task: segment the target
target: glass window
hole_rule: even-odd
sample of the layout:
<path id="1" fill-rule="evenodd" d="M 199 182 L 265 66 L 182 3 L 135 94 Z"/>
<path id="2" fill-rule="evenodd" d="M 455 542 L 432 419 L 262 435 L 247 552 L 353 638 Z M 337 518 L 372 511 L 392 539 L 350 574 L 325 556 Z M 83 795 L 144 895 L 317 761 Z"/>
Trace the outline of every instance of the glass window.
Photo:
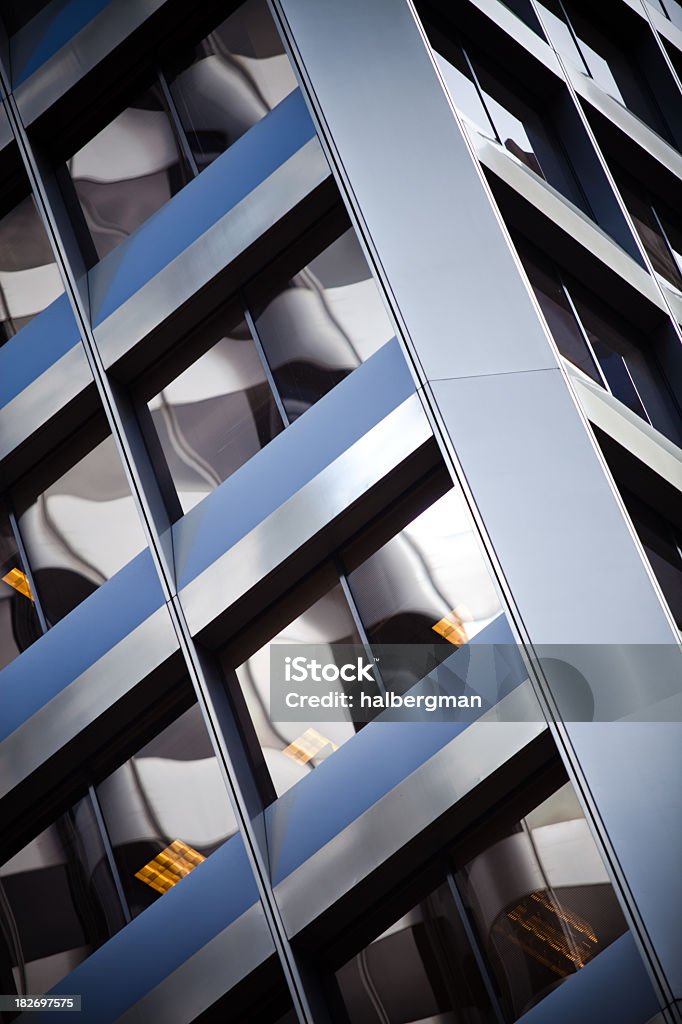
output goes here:
<path id="1" fill-rule="evenodd" d="M 348 583 L 369 641 L 377 653 L 381 644 L 381 677 L 387 689 L 402 693 L 419 681 L 417 666 L 408 668 L 399 647 L 392 657 L 391 646 L 409 644 L 441 649 L 444 659 L 473 638 L 502 613 L 501 605 L 467 508 L 460 492 L 451 489 L 436 501 L 421 508 L 409 524 L 348 573 Z"/>
<path id="2" fill-rule="evenodd" d="M 401 502 L 355 538 L 334 564 L 325 567 L 252 626 L 251 638 L 243 635 L 221 652 L 222 664 L 238 715 L 256 737 L 277 797 L 319 766 L 367 722 L 384 712 L 383 696 L 388 689 L 401 696 L 503 613 L 465 504 L 443 472 L 424 480 Z M 358 700 L 356 676 L 333 687 L 339 694 L 354 693 L 353 712 L 339 701 L 326 721 L 322 713 L 306 716 L 304 710 L 285 721 L 272 721 L 270 695 L 270 648 L 276 644 L 294 645 L 317 645 L 313 652 L 307 647 L 304 656 L 316 658 L 320 665 L 340 665 L 359 655 L 365 664 L 374 664 L 373 681 L 365 675 L 360 692 L 369 698 L 363 706 Z M 245 647 L 250 653 L 246 659 L 236 656 Z M 368 700 L 379 697 L 377 705 Z"/>
<path id="3" fill-rule="evenodd" d="M 181 715 L 0 868 L 0 979 L 5 993 L 38 994 L 46 992 L 129 921 L 187 876 L 237 830 L 224 783 L 197 704 Z"/>
<path id="4" fill-rule="evenodd" d="M 570 783 L 566 784 L 510 828 L 492 829 L 485 847 L 459 870 L 455 877 L 501 999 L 507 1019 L 517 1020 L 565 980 L 585 966 L 628 929 L 605 867 Z"/>
<path id="5" fill-rule="evenodd" d="M 245 321 L 224 312 L 202 331 L 202 348 L 208 343 L 212 346 L 191 365 L 156 394 L 147 405 L 184 513 L 186 512 L 269 442 L 284 426 L 256 347 Z"/>
<path id="6" fill-rule="evenodd" d="M 617 168 L 615 175 L 618 187 L 632 218 L 643 245 L 651 261 L 655 273 L 663 279 L 664 283 L 682 293 L 682 232 L 676 224 L 673 215 L 668 213 L 663 202 L 653 199 L 640 184 L 623 171 Z"/>
<path id="7" fill-rule="evenodd" d="M 472 839 L 478 849 L 456 872 L 448 871 L 442 884 L 401 916 L 336 973 L 336 982 L 349 1019 L 356 1024 L 422 1024 L 426 1021 L 491 1023 L 498 1020 L 515 1021 L 593 959 L 628 929 L 602 860 L 570 783 L 566 783 L 542 803 L 507 825 L 499 813 Z M 459 857 L 456 850 L 452 857 L 453 868 Z"/>
<path id="8" fill-rule="evenodd" d="M 50 0 L 4 0 L 2 7 L 2 18 L 8 35 L 14 34 L 31 20 L 35 15 L 48 6 Z"/>
<path id="9" fill-rule="evenodd" d="M 19 530 L 22 537 L 42 608 L 49 623 L 56 623 L 134 557 L 145 545 L 145 539 L 113 438 L 109 435 L 93 447 L 91 437 L 82 437 L 77 450 L 75 443 L 45 462 L 14 490 Z"/>
<path id="10" fill-rule="evenodd" d="M 294 420 L 395 335 L 378 290 L 353 229 L 349 228 L 282 287 L 273 292 L 256 310 L 256 327 L 289 421 Z"/>
<path id="11" fill-rule="evenodd" d="M 63 286 L 55 258 L 32 195 L 23 199 L 12 209 L 0 218 L 0 346 L 15 334 L 62 293 Z"/>
<path id="12" fill-rule="evenodd" d="M 591 212 L 573 169 L 551 124 L 551 120 L 530 97 L 524 98 L 521 86 L 507 77 L 501 69 L 495 68 L 494 72 L 467 46 L 461 46 L 429 25 L 428 30 L 435 57 L 453 101 L 466 123 L 482 134 L 493 138 L 518 160 L 553 186 L 591 216 Z"/>
<path id="13" fill-rule="evenodd" d="M 153 86 L 145 91 L 128 107 L 72 156 L 67 166 L 99 259 L 103 258 L 161 207 L 188 181 L 191 175 L 183 160 L 159 86 Z"/>
<path id="14" fill-rule="evenodd" d="M 319 644 L 326 660 L 336 664 L 335 645 L 362 644 L 341 585 L 336 582 L 318 597 L 315 590 L 297 593 L 296 600 L 311 603 L 241 664 L 235 671 L 247 711 L 254 728 L 275 793 L 278 797 L 324 761 L 340 746 L 355 735 L 356 729 L 349 714 L 339 713 L 338 720 L 331 722 L 308 721 L 276 722 L 270 719 L 270 644 Z M 224 659 L 228 680 L 231 676 L 228 656 Z"/>
<path id="15" fill-rule="evenodd" d="M 42 634 L 35 608 L 34 598 L 26 568 L 20 556 L 8 512 L 0 501 L 0 669 L 6 666 L 19 654 L 28 647 Z"/>
<path id="16" fill-rule="evenodd" d="M 87 797 L 77 803 L 0 868 L 0 974 L 6 994 L 33 995 L 45 993 L 123 926 L 125 919 L 118 898 L 91 800 Z"/>
<path id="17" fill-rule="evenodd" d="M 195 704 L 95 788 L 130 915 L 135 917 L 180 881 L 238 830 L 227 792 L 199 707 Z"/>
<path id="18" fill-rule="evenodd" d="M 624 488 L 620 488 L 622 496 L 655 575 L 662 590 L 678 627 L 682 632 L 682 534 L 678 528 L 652 507 Z"/>
<path id="19" fill-rule="evenodd" d="M 664 376 L 650 353 L 651 344 L 614 310 L 607 306 L 594 294 L 566 275 L 562 275 L 544 255 L 525 243 L 516 241 L 526 271 L 560 352 L 575 365 L 608 390 L 631 410 L 675 441 L 680 435 L 680 411 Z"/>
<path id="20" fill-rule="evenodd" d="M 199 170 L 203 169 L 273 108 L 296 87 L 296 81 L 272 17 L 264 0 L 248 0 L 179 61 L 171 73 L 171 91 Z"/>

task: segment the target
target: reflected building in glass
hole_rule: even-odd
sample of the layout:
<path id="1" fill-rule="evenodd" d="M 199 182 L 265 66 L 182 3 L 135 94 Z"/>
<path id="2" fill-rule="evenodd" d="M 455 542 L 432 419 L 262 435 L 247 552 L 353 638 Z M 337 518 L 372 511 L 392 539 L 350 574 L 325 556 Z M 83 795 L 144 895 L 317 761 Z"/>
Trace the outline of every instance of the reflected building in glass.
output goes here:
<path id="1" fill-rule="evenodd" d="M 0 1023 L 42 1018 L 64 999 L 80 996 L 82 1024 L 513 1024 L 673 1024 L 681 1019 L 679 770 L 682 733 L 682 237 L 680 233 L 682 8 L 676 1 L 427 0 L 234 0 L 223 4 L 6 2 L 0 18 Z"/>

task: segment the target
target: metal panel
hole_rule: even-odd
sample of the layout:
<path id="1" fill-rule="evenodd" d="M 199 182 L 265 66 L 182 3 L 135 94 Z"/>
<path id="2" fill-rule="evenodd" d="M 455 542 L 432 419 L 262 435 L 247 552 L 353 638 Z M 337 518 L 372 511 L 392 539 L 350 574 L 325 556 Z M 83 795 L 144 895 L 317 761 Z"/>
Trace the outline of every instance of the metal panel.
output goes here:
<path id="1" fill-rule="evenodd" d="M 275 893 L 289 935 L 294 936 L 381 866 L 386 861 L 433 824 L 494 772 L 541 735 L 547 727 L 529 683 L 524 683 L 476 722 L 465 728 L 381 797 L 299 866 L 276 884 Z M 287 812 L 275 828 L 269 828 L 269 841 L 273 857 L 277 857 L 282 835 L 289 826 L 287 819 L 296 816 L 296 792 L 294 788 Z M 435 723 L 422 723 L 422 742 L 428 743 L 428 733 L 440 727 Z M 395 731 L 395 724 L 373 724 L 368 729 L 388 730 L 388 735 Z M 410 729 L 418 733 L 419 725 L 413 722 Z M 302 820 L 298 818 L 297 828 L 302 828 Z"/>

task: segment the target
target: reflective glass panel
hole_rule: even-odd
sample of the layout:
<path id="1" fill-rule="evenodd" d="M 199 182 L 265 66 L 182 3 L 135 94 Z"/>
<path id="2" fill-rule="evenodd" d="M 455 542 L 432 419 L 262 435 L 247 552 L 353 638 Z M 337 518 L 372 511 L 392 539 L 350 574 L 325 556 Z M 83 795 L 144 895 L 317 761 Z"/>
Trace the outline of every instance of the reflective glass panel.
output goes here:
<path id="1" fill-rule="evenodd" d="M 296 81 L 265 0 L 248 0 L 231 15 L 180 61 L 174 71 L 171 90 L 198 167 L 203 169 L 273 108 L 296 87 Z"/>
<path id="2" fill-rule="evenodd" d="M 457 873 L 457 882 L 508 1018 L 517 1019 L 548 995 L 567 978 L 584 967 L 628 929 L 599 852 L 571 785 L 567 783 L 513 826 L 497 830 L 491 828 L 486 846 Z"/>
<path id="3" fill-rule="evenodd" d="M 26 570 L 18 551 L 16 542 L 7 511 L 0 501 L 0 669 L 11 662 L 16 656 L 32 644 L 41 634 L 39 623 L 35 609 L 34 598 Z"/>
<path id="4" fill-rule="evenodd" d="M 656 274 L 661 276 L 667 285 L 673 286 L 678 292 L 682 292 L 682 263 L 678 262 L 680 258 L 680 233 L 675 228 L 671 219 L 666 218 L 668 238 L 663 228 L 658 209 L 637 183 L 623 172 L 619 172 L 617 178 L 618 187 L 627 206 L 643 245 L 650 259 Z M 670 237 L 674 238 L 675 250 L 669 243 Z"/>
<path id="5" fill-rule="evenodd" d="M 268 299 L 256 318 L 257 330 L 289 419 L 294 420 L 395 335 L 377 288 L 354 232 L 351 227 L 305 267 L 282 289 Z"/>
<path id="6" fill-rule="evenodd" d="M 148 907 L 199 865 L 237 830 L 226 789 L 199 707 L 195 704 L 97 787 L 97 794 L 130 913 L 134 917 Z"/>
<path id="7" fill-rule="evenodd" d="M 133 558 L 145 545 L 143 532 L 113 439 L 110 435 L 79 458 L 67 450 L 44 462 L 33 476 L 16 488 L 16 506 L 19 527 L 42 607 L 48 622 L 56 623 Z"/>
<path id="8" fill-rule="evenodd" d="M 253 724 L 276 795 L 280 796 L 324 761 L 340 746 L 355 735 L 356 729 L 350 718 L 341 711 L 332 722 L 306 721 L 304 712 L 297 722 L 273 722 L 270 716 L 270 644 L 311 644 L 322 645 L 325 661 L 336 663 L 334 644 L 361 644 L 342 586 L 336 584 L 315 600 L 237 668 L 236 673 L 248 714 Z M 226 659 L 227 679 L 232 676 Z"/>
<path id="9" fill-rule="evenodd" d="M 171 122 L 165 108 L 159 88 L 155 86 L 147 90 L 68 160 L 68 168 L 99 259 L 103 258 L 161 207 L 189 180 L 189 174 L 182 160 Z"/>
<path id="10" fill-rule="evenodd" d="M 224 316 L 206 330 L 206 337 L 213 342 L 212 347 L 157 394 L 147 405 L 183 510 L 186 512 L 269 442 L 284 427 L 255 345 L 245 322 L 237 322 Z"/>
<path id="11" fill-rule="evenodd" d="M 407 525 L 348 575 L 348 583 L 371 645 L 413 644 L 440 647 L 445 658 L 478 634 L 502 613 L 499 599 L 463 498 L 455 489 L 451 490 L 424 509 Z M 404 664 L 399 650 L 392 663 L 391 652 L 381 648 L 381 675 L 387 689 L 403 692 L 420 680 Z"/>
<path id="12" fill-rule="evenodd" d="M 59 818 L 0 868 L 0 978 L 5 994 L 33 995 L 45 993 L 124 925 L 124 919 L 90 799 L 86 797 Z"/>
<path id="13" fill-rule="evenodd" d="M 10 338 L 62 293 L 63 285 L 49 242 L 32 196 L 28 196 L 0 219 L 0 345 Z"/>
<path id="14" fill-rule="evenodd" d="M 481 1024 L 493 1024 L 496 1020 L 449 886 L 446 882 L 427 896 L 335 973 L 342 1001 L 352 1024 Z"/>

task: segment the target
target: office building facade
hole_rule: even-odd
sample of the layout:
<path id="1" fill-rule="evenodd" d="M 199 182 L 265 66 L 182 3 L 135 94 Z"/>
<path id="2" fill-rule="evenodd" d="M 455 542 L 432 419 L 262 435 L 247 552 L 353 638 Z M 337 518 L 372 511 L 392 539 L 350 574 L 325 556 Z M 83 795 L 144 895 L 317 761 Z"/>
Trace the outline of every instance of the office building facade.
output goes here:
<path id="1" fill-rule="evenodd" d="M 172 0 L 8 0 L 2 5 L 0 149 L 0 1018 L 40 1021 L 62 1001 L 86 1024 L 199 1022 L 401 1024 L 671 1023 L 682 1020 L 681 818 L 682 440 L 682 6 L 675 0 L 423 0 L 203 0 L 192 6 Z M 334 683 L 352 652 L 369 694 L 364 716 L 347 711 L 352 671 L 333 710 L 299 702 L 286 715 L 271 692 L 272 658 L 300 653 L 299 676 L 315 651 Z"/>

